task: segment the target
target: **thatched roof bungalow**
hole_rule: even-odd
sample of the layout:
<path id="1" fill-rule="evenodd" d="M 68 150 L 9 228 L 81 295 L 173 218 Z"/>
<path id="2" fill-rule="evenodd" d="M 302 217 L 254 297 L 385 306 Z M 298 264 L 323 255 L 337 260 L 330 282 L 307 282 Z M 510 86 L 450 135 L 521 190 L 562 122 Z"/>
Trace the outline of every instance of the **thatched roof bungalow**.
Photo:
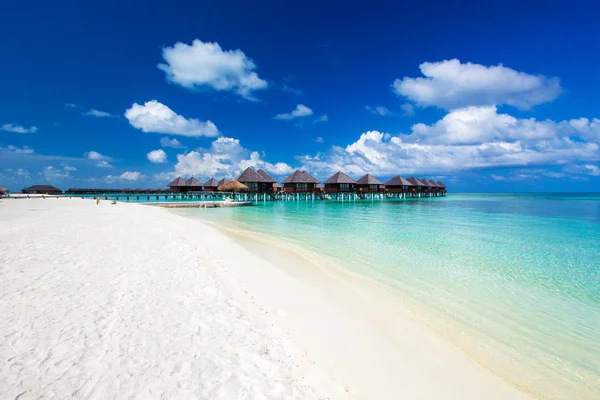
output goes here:
<path id="1" fill-rule="evenodd" d="M 170 191 L 173 192 L 185 192 L 186 185 L 186 181 L 182 178 L 178 177 L 170 183 L 168 185 Z"/>
<path id="2" fill-rule="evenodd" d="M 412 182 L 400 176 L 395 176 L 385 183 L 385 187 L 388 192 L 397 193 L 402 193 L 411 192 L 415 186 Z"/>
<path id="3" fill-rule="evenodd" d="M 361 178 L 357 181 L 355 187 L 360 191 L 365 193 L 376 192 L 382 192 L 386 189 L 383 183 L 373 176 L 368 173 Z"/>
<path id="4" fill-rule="evenodd" d="M 203 187 L 203 184 L 195 178 L 191 176 L 185 183 L 185 192 L 197 192 L 202 191 Z"/>
<path id="5" fill-rule="evenodd" d="M 427 185 L 422 182 L 414 177 L 412 177 L 407 179 L 407 181 L 408 181 L 413 184 L 413 185 L 416 189 L 417 192 L 421 192 L 423 191 L 423 187 L 427 188 Z"/>
<path id="6" fill-rule="evenodd" d="M 436 183 L 437 186 L 439 191 L 444 194 L 447 193 L 447 189 L 446 185 L 442 182 L 438 180 Z"/>
<path id="7" fill-rule="evenodd" d="M 215 178 L 210 178 L 209 180 L 204 183 L 203 188 L 204 191 L 217 191 L 219 184 Z"/>
<path id="8" fill-rule="evenodd" d="M 243 172 L 237 179 L 237 181 L 244 184 L 249 188 L 251 192 L 258 192 L 262 193 L 267 192 L 272 192 L 273 190 L 272 182 L 268 182 L 264 177 L 252 168 L 248 166 Z"/>
<path id="9" fill-rule="evenodd" d="M 320 183 L 318 180 L 306 172 L 304 171 L 297 170 L 281 182 L 284 184 L 284 192 L 289 193 L 315 192 L 315 186 Z"/>
<path id="10" fill-rule="evenodd" d="M 8 193 L 8 189 L 4 188 L 5 187 L 0 186 L 0 195 L 4 195 Z"/>
<path id="11" fill-rule="evenodd" d="M 278 184 L 276 179 L 274 178 L 264 170 L 263 169 L 259 169 L 258 168 L 257 173 L 263 177 L 266 181 L 268 183 L 272 186 L 272 191 L 276 191 L 282 187 Z"/>
<path id="12" fill-rule="evenodd" d="M 57 195 L 62 194 L 62 190 L 50 185 L 36 185 L 29 187 L 22 190 L 22 193 L 27 194 L 40 194 Z"/>
<path id="13" fill-rule="evenodd" d="M 355 189 L 356 182 L 346 174 L 340 171 L 339 171 L 324 182 L 324 191 L 327 193 L 353 192 Z"/>

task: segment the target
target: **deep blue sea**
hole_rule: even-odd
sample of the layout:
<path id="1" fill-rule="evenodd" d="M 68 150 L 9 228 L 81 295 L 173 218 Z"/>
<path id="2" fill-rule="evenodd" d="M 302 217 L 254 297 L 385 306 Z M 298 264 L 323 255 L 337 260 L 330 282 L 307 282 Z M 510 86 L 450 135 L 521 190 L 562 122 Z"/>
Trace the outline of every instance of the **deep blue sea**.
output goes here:
<path id="1" fill-rule="evenodd" d="M 424 321 L 478 361 L 521 388 L 542 397 L 559 398 L 600 398 L 600 194 L 451 194 L 445 198 L 337 202 L 316 200 L 257 203 L 255 207 L 178 211 L 220 225 L 256 233 L 327 258 L 345 268 L 384 285 L 426 315 Z"/>

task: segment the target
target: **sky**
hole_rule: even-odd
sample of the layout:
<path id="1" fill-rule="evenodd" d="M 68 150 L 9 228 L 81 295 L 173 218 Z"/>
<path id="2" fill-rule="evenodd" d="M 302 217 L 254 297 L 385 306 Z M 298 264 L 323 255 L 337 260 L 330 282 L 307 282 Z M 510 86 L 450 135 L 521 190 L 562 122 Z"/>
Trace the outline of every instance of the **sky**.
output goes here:
<path id="1" fill-rule="evenodd" d="M 323 181 L 340 169 L 356 179 L 369 172 L 384 182 L 395 175 L 442 179 L 453 192 L 581 192 L 600 191 L 600 70 L 597 66 L 600 31 L 597 20 L 600 4 L 593 1 L 550 2 L 534 1 L 461 1 L 279 2 L 205 1 L 3 2 L 0 6 L 0 52 L 0 185 L 15 191 L 34 184 L 50 184 L 62 188 L 164 188 L 174 177 L 234 178 L 246 167 L 264 168 L 279 180 L 301 168 Z"/>

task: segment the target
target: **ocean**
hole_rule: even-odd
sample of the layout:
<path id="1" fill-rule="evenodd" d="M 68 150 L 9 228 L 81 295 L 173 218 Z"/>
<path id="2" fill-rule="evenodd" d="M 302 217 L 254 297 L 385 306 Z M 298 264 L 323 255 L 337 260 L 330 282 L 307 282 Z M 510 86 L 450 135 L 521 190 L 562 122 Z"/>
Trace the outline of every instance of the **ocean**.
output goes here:
<path id="1" fill-rule="evenodd" d="M 190 217 L 201 219 L 222 227 L 250 232 L 327 259 L 348 270 L 380 284 L 405 301 L 423 321 L 477 361 L 523 390 L 542 398 L 600 398 L 600 194 L 451 194 L 445 198 L 335 202 L 331 201 L 301 201 L 259 202 L 253 207 L 202 210 L 190 209 L 175 211 Z"/>

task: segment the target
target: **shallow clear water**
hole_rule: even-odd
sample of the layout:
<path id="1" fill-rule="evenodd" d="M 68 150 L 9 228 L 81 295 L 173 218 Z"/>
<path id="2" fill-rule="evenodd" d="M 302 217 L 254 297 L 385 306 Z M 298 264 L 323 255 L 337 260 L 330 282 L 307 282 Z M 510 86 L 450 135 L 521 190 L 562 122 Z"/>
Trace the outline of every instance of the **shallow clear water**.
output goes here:
<path id="1" fill-rule="evenodd" d="M 453 194 L 445 198 L 346 202 L 320 201 L 276 202 L 259 203 L 254 207 L 183 211 L 186 215 L 263 234 L 334 260 L 340 265 L 382 283 L 427 312 L 428 322 L 474 358 L 523 389 L 543 397 L 560 398 L 600 398 L 600 194 Z"/>

